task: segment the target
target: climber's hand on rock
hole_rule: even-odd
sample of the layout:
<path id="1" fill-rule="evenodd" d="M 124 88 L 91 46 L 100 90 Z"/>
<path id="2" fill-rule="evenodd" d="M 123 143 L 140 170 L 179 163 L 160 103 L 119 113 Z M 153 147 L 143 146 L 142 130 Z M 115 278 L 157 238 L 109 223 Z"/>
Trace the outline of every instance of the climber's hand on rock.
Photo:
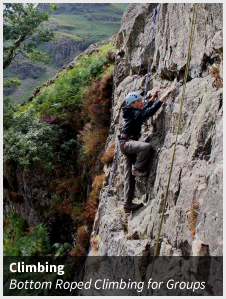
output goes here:
<path id="1" fill-rule="evenodd" d="M 167 92 L 167 94 L 169 94 L 175 90 L 176 88 L 175 87 L 171 87 Z"/>
<path id="2" fill-rule="evenodd" d="M 157 96 L 160 91 L 159 89 L 157 90 L 156 90 L 151 99 L 152 102 L 154 102 Z"/>
<path id="3" fill-rule="evenodd" d="M 160 91 L 159 89 L 157 90 L 156 90 L 153 96 L 157 97 L 157 96 Z"/>
<path id="4" fill-rule="evenodd" d="M 175 90 L 175 87 L 170 88 L 165 94 L 164 94 L 160 100 L 161 102 L 165 102 L 164 101 L 169 94 Z"/>

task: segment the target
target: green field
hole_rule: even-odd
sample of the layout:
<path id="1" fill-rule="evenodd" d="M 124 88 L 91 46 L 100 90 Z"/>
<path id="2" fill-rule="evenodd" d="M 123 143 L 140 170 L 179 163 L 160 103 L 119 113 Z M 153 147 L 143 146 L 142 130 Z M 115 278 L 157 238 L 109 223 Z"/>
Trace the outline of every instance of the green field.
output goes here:
<path id="1" fill-rule="evenodd" d="M 99 38 L 108 38 L 113 35 L 117 33 L 120 27 L 121 19 L 124 11 L 125 11 L 129 4 L 125 3 L 113 3 L 104 8 L 100 7 L 96 7 L 92 12 L 89 11 L 85 13 L 74 6 L 74 9 L 71 9 L 71 14 L 65 13 L 56 14 L 52 14 L 47 25 L 55 31 L 61 34 L 68 34 L 68 36 L 75 35 L 74 39 L 80 40 L 79 39 L 88 41 L 89 39 L 92 41 L 96 39 L 99 40 Z M 62 8 L 62 3 L 58 6 Z M 110 20 L 106 20 L 107 17 Z"/>
<path id="2" fill-rule="evenodd" d="M 104 36 L 107 38 L 114 34 L 118 32 L 119 28 L 119 22 L 114 22 L 98 20 L 96 22 L 88 20 L 85 16 L 81 15 L 76 15 L 71 16 L 70 20 L 68 19 L 68 15 L 61 14 L 50 18 L 51 24 L 54 27 L 53 25 L 61 24 L 61 26 L 70 27 L 70 30 L 64 29 L 64 32 L 68 34 L 72 34 L 76 36 L 81 39 L 83 39 L 88 36 L 92 37 Z M 62 29 L 59 30 L 62 32 Z M 57 27 L 56 30 L 58 32 Z"/>
<path id="3" fill-rule="evenodd" d="M 123 11 L 125 11 L 129 4 L 127 3 L 112 3 L 113 6 Z"/>

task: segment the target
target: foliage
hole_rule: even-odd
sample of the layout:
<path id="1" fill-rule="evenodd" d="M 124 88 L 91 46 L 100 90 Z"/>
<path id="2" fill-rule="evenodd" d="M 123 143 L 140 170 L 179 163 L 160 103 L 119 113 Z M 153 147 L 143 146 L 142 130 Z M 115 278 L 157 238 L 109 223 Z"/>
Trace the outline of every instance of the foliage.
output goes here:
<path id="1" fill-rule="evenodd" d="M 106 60 L 107 58 L 108 63 L 113 64 L 115 63 L 116 55 L 117 54 L 113 51 L 109 50 L 106 55 Z"/>
<path id="2" fill-rule="evenodd" d="M 53 168 L 52 161 L 54 157 L 54 153 L 53 150 L 62 132 L 57 125 L 50 125 L 46 123 L 42 122 L 34 115 L 34 111 L 31 109 L 23 113 L 17 114 L 12 118 L 13 107 L 6 117 L 5 122 L 6 127 L 8 124 L 8 129 L 4 131 L 3 143 L 4 155 L 5 160 L 11 159 L 18 162 L 19 164 L 24 166 L 29 165 L 31 161 L 36 162 L 40 162 L 43 167 L 47 170 L 51 170 Z M 12 125 L 9 127 L 10 120 Z"/>
<path id="3" fill-rule="evenodd" d="M 194 238 L 195 232 L 197 221 L 199 210 L 199 202 L 197 200 L 193 200 L 191 207 L 190 205 L 189 213 L 189 217 L 188 222 L 189 220 L 189 226 L 191 233 L 191 237 Z"/>
<path id="4" fill-rule="evenodd" d="M 21 217 L 14 213 L 9 216 L 9 218 L 4 216 L 3 221 L 4 226 L 3 229 L 3 250 L 4 256 L 41 256 L 50 255 L 55 257 L 62 256 L 69 252 L 72 247 L 69 243 L 59 244 L 61 243 L 56 243 L 51 247 L 49 238 L 49 234 L 47 230 L 46 226 L 40 223 L 33 227 L 27 228 L 26 221 Z"/>
<path id="5" fill-rule="evenodd" d="M 114 142 L 108 147 L 107 148 L 103 154 L 101 158 L 101 161 L 105 164 L 109 164 L 113 162 L 113 159 L 115 155 L 115 144 Z"/>
<path id="6" fill-rule="evenodd" d="M 84 88 L 90 84 L 93 77 L 98 77 L 107 71 L 102 66 L 109 66 L 106 60 L 106 53 L 108 49 L 103 47 L 99 49 L 99 53 L 94 53 L 90 56 L 84 55 L 77 59 L 76 64 L 73 69 L 66 71 L 61 72 L 56 80 L 55 79 L 54 85 L 48 86 L 50 87 L 43 88 L 41 94 L 34 100 L 35 109 L 42 114 L 47 114 L 51 116 L 58 115 L 65 119 L 65 114 L 68 113 L 68 110 L 79 111 L 81 110 L 81 106 L 84 98 Z"/>
<path id="7" fill-rule="evenodd" d="M 60 243 L 68 243 L 73 236 L 72 232 L 76 234 L 76 241 L 75 246 L 72 250 L 73 255 L 84 255 L 87 249 L 91 227 L 93 223 L 99 199 L 99 194 L 106 176 L 100 171 L 103 165 L 100 161 L 101 153 L 104 147 L 110 123 L 112 86 L 112 66 L 106 61 L 106 53 L 114 47 L 110 45 L 105 45 L 89 56 L 81 55 L 73 69 L 61 72 L 53 84 L 42 88 L 41 93 L 31 102 L 18 108 L 7 102 L 5 108 L 8 114 L 5 119 L 4 146 L 4 159 L 12 159 L 21 165 L 29 167 L 42 165 L 47 170 L 53 170 L 45 182 L 46 204 L 35 202 L 34 208 L 51 228 L 50 235 L 52 243 L 57 243 L 52 249 L 57 257 L 64 251 L 69 251 L 68 246 Z M 15 201 L 19 201 L 21 194 L 10 190 L 7 197 Z M 44 176 L 40 172 L 40 181 L 48 173 L 44 171 Z"/>
<path id="8" fill-rule="evenodd" d="M 51 211 L 49 211 L 50 215 L 52 213 L 59 213 L 59 215 L 66 215 L 72 219 L 77 220 L 82 211 L 82 204 L 84 190 L 79 177 L 76 177 L 72 176 L 72 177 L 60 180 L 61 181 L 57 180 L 51 182 L 49 186 L 49 192 L 50 192 L 55 195 L 54 196 L 51 203 Z"/>
<path id="9" fill-rule="evenodd" d="M 111 72 L 107 72 L 101 79 L 97 80 L 97 79 L 93 80 L 93 84 L 85 90 L 84 94 L 84 98 L 83 102 L 84 102 L 83 114 L 86 119 L 94 124 L 99 127 L 108 127 L 110 123 L 110 118 L 109 118 L 111 103 L 111 97 L 113 77 Z"/>
<path id="10" fill-rule="evenodd" d="M 43 22 L 48 20 L 48 16 L 50 12 L 56 9 L 56 5 L 51 5 L 49 11 L 41 12 L 36 4 L 32 3 L 4 3 L 3 19 L 4 21 L 3 25 L 3 29 L 4 45 L 3 50 L 4 58 L 3 67 L 4 69 L 8 67 L 16 56 L 19 53 L 33 60 L 40 61 L 47 63 L 49 59 L 43 52 L 36 50 L 37 46 L 42 43 L 49 41 L 53 39 L 53 32 L 47 28 L 45 30 L 40 26 Z"/>
<path id="11" fill-rule="evenodd" d="M 71 246 L 72 248 L 71 244 L 67 243 L 62 244 L 58 243 L 56 243 L 52 246 L 55 250 L 56 248 L 56 251 L 54 255 L 56 257 L 65 255 L 65 253 L 69 250 L 71 250 Z"/>
<path id="12" fill-rule="evenodd" d="M 3 246 L 3 252 L 5 256 L 27 256 L 40 255 L 44 255 L 49 253 L 51 249 L 48 232 L 46 227 L 42 223 L 38 223 L 35 227 L 28 228 L 25 232 L 26 224 L 24 219 L 15 214 L 11 214 L 9 218 L 4 218 L 4 222 L 3 239 L 4 237 Z"/>
<path id="13" fill-rule="evenodd" d="M 20 192 L 10 191 L 12 190 L 7 190 L 6 193 L 9 200 L 14 203 L 17 202 L 22 202 L 23 200 L 23 196 Z"/>
<path id="14" fill-rule="evenodd" d="M 89 123 L 87 123 L 84 128 L 81 132 L 79 136 L 83 144 L 82 149 L 83 154 L 85 154 L 86 158 L 88 161 L 92 161 L 92 159 L 96 157 L 97 153 L 99 152 L 102 145 L 106 139 L 106 132 L 105 132 L 97 127 Z"/>
<path id="15" fill-rule="evenodd" d="M 85 225 L 80 227 L 79 226 L 76 236 L 76 243 L 75 247 L 71 250 L 70 254 L 73 256 L 85 256 L 86 254 L 87 247 L 89 243 L 89 231 L 87 226 Z"/>
<path id="16" fill-rule="evenodd" d="M 10 78 L 12 79 L 7 79 L 3 82 L 4 86 L 2 87 L 7 88 L 8 88 L 12 86 L 12 85 L 17 86 L 21 85 L 21 81 L 20 80 L 15 78 Z"/>
<path id="17" fill-rule="evenodd" d="M 93 182 L 92 187 L 92 189 L 89 195 L 86 205 L 84 213 L 82 215 L 83 218 L 86 219 L 86 220 L 88 224 L 92 224 L 93 223 L 99 200 L 99 194 L 104 182 L 105 178 L 105 174 L 103 172 L 102 174 L 96 175 Z"/>
<path id="18" fill-rule="evenodd" d="M 103 173 L 100 174 L 95 176 L 92 186 L 92 192 L 90 193 L 90 197 L 91 196 L 94 201 L 95 199 L 95 201 L 99 199 L 99 193 L 102 187 L 103 187 L 103 183 L 105 179 L 105 174 Z"/>
<path id="19" fill-rule="evenodd" d="M 22 256 L 43 255 L 45 255 L 49 253 L 51 249 L 50 245 L 49 236 L 47 230 L 47 229 L 42 223 L 38 223 L 34 228 L 30 229 L 31 230 L 20 239 L 21 252 Z"/>
<path id="20" fill-rule="evenodd" d="M 107 136 L 108 130 L 110 123 L 110 115 L 112 84 L 112 73 L 105 73 L 101 80 L 95 79 L 92 85 L 84 91 L 84 96 L 83 119 L 87 122 L 83 129 L 80 133 L 79 137 L 82 142 L 82 146 L 81 151 L 83 155 L 85 155 L 88 161 L 93 161 L 92 160 L 102 148 Z"/>
<path id="21" fill-rule="evenodd" d="M 223 83 L 221 78 L 220 77 L 220 65 L 216 63 L 215 63 L 211 66 L 210 67 L 210 72 L 213 78 L 215 78 L 215 82 L 213 83 L 213 87 L 214 86 L 219 89 L 220 88 L 224 87 L 223 86 Z"/>
<path id="22" fill-rule="evenodd" d="M 12 125 L 13 119 L 14 114 L 17 109 L 16 107 L 10 98 L 9 99 L 8 97 L 3 99 L 3 128 L 6 129 L 7 129 Z"/>

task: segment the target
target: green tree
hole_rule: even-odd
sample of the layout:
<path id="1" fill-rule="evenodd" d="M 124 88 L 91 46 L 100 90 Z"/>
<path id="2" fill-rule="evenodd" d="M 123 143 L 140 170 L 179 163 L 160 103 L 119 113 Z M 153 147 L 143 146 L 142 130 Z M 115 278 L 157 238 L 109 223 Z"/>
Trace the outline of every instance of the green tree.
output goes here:
<path id="1" fill-rule="evenodd" d="M 5 3 L 3 13 L 3 40 L 4 44 L 3 51 L 3 69 L 9 67 L 12 61 L 13 61 L 17 54 L 21 54 L 27 58 L 37 61 L 41 61 L 45 63 L 49 62 L 49 56 L 47 56 L 42 52 L 37 50 L 37 46 L 45 42 L 52 40 L 54 36 L 53 31 L 48 28 L 44 28 L 42 23 L 48 20 L 49 13 L 56 9 L 55 5 L 52 3 L 47 11 L 40 11 L 39 6 L 33 3 Z"/>
<path id="2" fill-rule="evenodd" d="M 37 225 L 33 227 L 27 228 L 26 222 L 23 218 L 16 214 L 11 214 L 8 218 L 4 217 L 3 228 L 3 252 L 4 256 L 35 256 L 33 255 L 39 256 L 48 254 L 51 252 L 51 248 L 48 231 L 46 227 L 43 223 L 37 223 Z M 62 244 L 62 246 L 66 244 Z"/>
<path id="3" fill-rule="evenodd" d="M 24 166 L 29 165 L 31 161 L 38 162 L 48 171 L 53 169 L 54 149 L 59 142 L 59 140 L 63 133 L 61 129 L 55 124 L 50 125 L 50 124 L 43 122 L 35 116 L 35 112 L 31 109 L 23 113 L 18 113 L 14 115 L 15 107 L 10 101 L 6 99 L 7 104 L 4 105 L 4 111 L 8 111 L 4 117 L 4 129 L 3 143 L 4 159 L 7 160 L 12 159 L 20 164 Z"/>

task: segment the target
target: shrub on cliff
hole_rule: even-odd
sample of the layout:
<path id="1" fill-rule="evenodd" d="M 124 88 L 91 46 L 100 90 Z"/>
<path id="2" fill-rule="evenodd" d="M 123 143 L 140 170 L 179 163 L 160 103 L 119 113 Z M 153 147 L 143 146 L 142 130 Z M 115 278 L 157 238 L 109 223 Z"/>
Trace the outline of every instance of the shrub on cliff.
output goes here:
<path id="1" fill-rule="evenodd" d="M 101 158 L 101 160 L 104 164 L 108 164 L 112 163 L 115 155 L 115 144 L 114 142 L 109 146 L 111 147 L 106 148 L 106 149 L 103 154 Z"/>
<path id="2" fill-rule="evenodd" d="M 108 50 L 113 47 L 110 45 L 105 45 L 96 52 L 89 56 L 83 55 L 77 59 L 74 68 L 70 70 L 65 70 L 60 73 L 54 84 L 47 87 L 43 87 L 41 93 L 35 98 L 34 103 L 34 107 L 41 115 L 46 113 L 52 116 L 57 115 L 62 119 L 64 119 L 69 110 L 74 112 L 81 111 L 84 97 L 84 88 L 88 87 L 93 78 L 101 77 L 101 75 L 108 71 L 109 66 L 106 59 L 106 54 Z M 105 70 L 104 66 L 108 66 Z"/>
<path id="3" fill-rule="evenodd" d="M 83 129 L 80 133 L 79 137 L 82 143 L 81 144 L 80 156 L 83 155 L 86 160 L 88 164 L 92 164 L 94 158 L 95 159 L 102 148 L 107 137 L 110 120 L 111 113 L 110 109 L 111 105 L 111 97 L 113 77 L 111 72 L 108 72 L 103 75 L 103 77 L 98 79 L 94 79 L 90 87 L 89 87 L 84 90 L 84 94 L 82 116 L 86 123 Z"/>
<path id="4" fill-rule="evenodd" d="M 47 229 L 42 223 L 38 223 L 35 227 L 29 228 L 26 231 L 26 224 L 24 219 L 15 214 L 11 214 L 9 218 L 4 218 L 3 240 L 3 252 L 5 256 L 24 256 L 43 255 L 48 254 L 51 250 L 51 248 L 48 234 Z"/>
<path id="5" fill-rule="evenodd" d="M 16 107 L 11 99 L 9 98 L 8 97 L 3 99 L 3 127 L 5 130 L 9 128 L 12 124 L 13 116 L 16 110 Z"/>
<path id="6" fill-rule="evenodd" d="M 43 167 L 47 170 L 51 170 L 53 167 L 52 162 L 51 162 L 54 156 L 53 150 L 55 145 L 59 138 L 62 132 L 56 125 L 50 125 L 43 122 L 34 115 L 34 111 L 29 110 L 24 113 L 19 114 L 14 116 L 11 120 L 11 125 L 8 130 L 4 130 L 3 144 L 4 154 L 4 159 L 6 160 L 11 159 L 15 161 L 24 166 L 28 165 L 31 161 L 36 162 L 40 162 Z"/>

